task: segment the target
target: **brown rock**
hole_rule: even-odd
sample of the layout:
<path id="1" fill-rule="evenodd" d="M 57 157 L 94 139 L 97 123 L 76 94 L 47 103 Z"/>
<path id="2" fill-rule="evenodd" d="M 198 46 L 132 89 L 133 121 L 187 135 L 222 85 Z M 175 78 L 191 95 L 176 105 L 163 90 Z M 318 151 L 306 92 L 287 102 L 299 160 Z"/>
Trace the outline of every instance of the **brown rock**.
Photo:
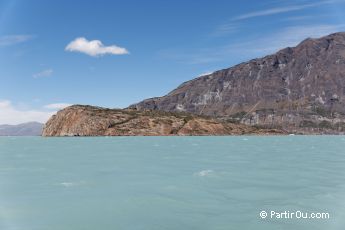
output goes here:
<path id="1" fill-rule="evenodd" d="M 210 118 L 181 113 L 171 113 L 145 110 L 139 111 L 128 109 L 123 110 L 117 109 L 107 109 L 98 107 L 78 105 L 74 105 L 66 108 L 60 111 L 55 115 L 51 117 L 44 127 L 42 136 L 135 136 L 139 135 L 142 136 L 195 135 L 230 135 L 253 134 L 283 134 L 285 133 L 277 130 L 261 129 L 241 124 L 236 124 L 229 122 L 219 121 Z"/>

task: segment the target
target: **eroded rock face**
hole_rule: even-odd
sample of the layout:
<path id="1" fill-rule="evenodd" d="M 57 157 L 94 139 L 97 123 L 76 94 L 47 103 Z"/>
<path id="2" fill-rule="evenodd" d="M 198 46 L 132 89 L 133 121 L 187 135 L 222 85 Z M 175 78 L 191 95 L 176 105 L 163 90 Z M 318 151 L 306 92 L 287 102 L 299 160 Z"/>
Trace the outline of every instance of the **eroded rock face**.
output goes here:
<path id="1" fill-rule="evenodd" d="M 345 129 L 345 33 L 337 33 L 318 39 L 306 39 L 294 48 L 288 48 L 281 50 L 275 54 L 240 64 L 231 68 L 218 71 L 184 83 L 167 95 L 162 97 L 148 99 L 129 107 L 140 110 L 147 109 L 175 112 L 179 111 L 188 112 L 200 115 L 206 115 L 226 119 L 237 120 L 245 124 L 269 127 L 276 127 L 290 131 L 306 133 L 343 133 Z"/>
<path id="2" fill-rule="evenodd" d="M 60 111 L 47 122 L 43 130 L 43 136 L 119 136 L 128 135 L 132 136 L 141 135 L 149 136 L 158 135 L 228 135 L 255 134 L 283 134 L 285 133 L 277 130 L 260 129 L 245 125 L 219 121 L 204 117 L 194 116 L 187 114 L 161 112 L 157 111 L 139 111 L 128 109 L 124 110 L 114 109 L 108 109 L 90 106 L 75 105 L 66 108 Z"/>

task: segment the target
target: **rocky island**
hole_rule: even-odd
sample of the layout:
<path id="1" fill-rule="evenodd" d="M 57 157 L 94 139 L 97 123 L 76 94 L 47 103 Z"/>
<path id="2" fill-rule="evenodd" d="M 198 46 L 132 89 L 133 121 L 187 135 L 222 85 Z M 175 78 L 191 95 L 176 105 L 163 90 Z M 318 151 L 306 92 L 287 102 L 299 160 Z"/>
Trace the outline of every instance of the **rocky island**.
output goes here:
<path id="1" fill-rule="evenodd" d="M 283 49 L 272 55 L 242 63 L 233 67 L 213 72 L 184 83 L 165 96 L 147 99 L 122 110 L 76 105 L 65 109 L 59 112 L 48 121 L 43 130 L 43 136 L 90 136 L 113 135 L 222 135 L 296 133 L 301 134 L 345 134 L 345 33 L 336 33 L 317 39 L 308 38 L 295 47 L 290 47 Z"/>

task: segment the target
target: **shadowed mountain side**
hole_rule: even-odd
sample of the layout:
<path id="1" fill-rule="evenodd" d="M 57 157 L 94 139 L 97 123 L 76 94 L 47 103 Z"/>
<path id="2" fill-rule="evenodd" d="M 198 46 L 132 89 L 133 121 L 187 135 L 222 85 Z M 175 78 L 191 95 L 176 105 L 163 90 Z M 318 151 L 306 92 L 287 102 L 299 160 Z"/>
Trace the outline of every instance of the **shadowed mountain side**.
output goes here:
<path id="1" fill-rule="evenodd" d="M 290 132 L 311 133 L 345 133 L 345 33 L 336 33 L 317 39 L 306 39 L 296 47 L 283 49 L 272 55 L 246 62 L 227 69 L 220 70 L 184 83 L 165 96 L 148 99 L 128 107 L 140 110 L 146 109 L 174 112 L 184 112 L 215 117 L 225 120 L 238 121 L 245 124 L 286 130 Z"/>

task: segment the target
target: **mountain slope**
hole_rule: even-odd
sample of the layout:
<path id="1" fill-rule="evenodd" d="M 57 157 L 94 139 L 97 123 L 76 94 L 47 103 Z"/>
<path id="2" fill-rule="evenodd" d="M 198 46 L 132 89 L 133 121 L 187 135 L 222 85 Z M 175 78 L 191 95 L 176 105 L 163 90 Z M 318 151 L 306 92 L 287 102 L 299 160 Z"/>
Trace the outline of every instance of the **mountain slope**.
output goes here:
<path id="1" fill-rule="evenodd" d="M 40 136 L 42 132 L 43 126 L 43 124 L 36 122 L 28 122 L 30 123 L 25 123 L 17 125 L 0 125 L 0 136 Z"/>
<path id="2" fill-rule="evenodd" d="M 45 126 L 43 132 L 42 136 L 132 136 L 143 135 L 147 136 L 185 135 L 229 135 L 252 134 L 284 134 L 284 132 L 266 129 L 261 129 L 241 124 L 236 124 L 228 122 L 223 122 L 205 117 L 193 116 L 189 114 L 177 113 L 169 113 L 157 111 L 144 111 L 112 109 L 107 109 L 98 107 L 78 105 L 74 105 L 59 111 L 56 115 L 52 116 Z"/>
<path id="3" fill-rule="evenodd" d="M 162 97 L 148 99 L 129 107 L 140 110 L 147 109 L 166 111 L 180 111 L 217 117 L 223 119 L 237 120 L 246 124 L 281 128 L 291 131 L 323 132 L 325 130 L 339 132 L 345 132 L 345 33 L 336 33 L 317 39 L 306 39 L 297 46 L 292 48 L 286 48 L 274 54 L 237 65 L 233 67 L 215 72 L 184 83 L 167 95 Z"/>

